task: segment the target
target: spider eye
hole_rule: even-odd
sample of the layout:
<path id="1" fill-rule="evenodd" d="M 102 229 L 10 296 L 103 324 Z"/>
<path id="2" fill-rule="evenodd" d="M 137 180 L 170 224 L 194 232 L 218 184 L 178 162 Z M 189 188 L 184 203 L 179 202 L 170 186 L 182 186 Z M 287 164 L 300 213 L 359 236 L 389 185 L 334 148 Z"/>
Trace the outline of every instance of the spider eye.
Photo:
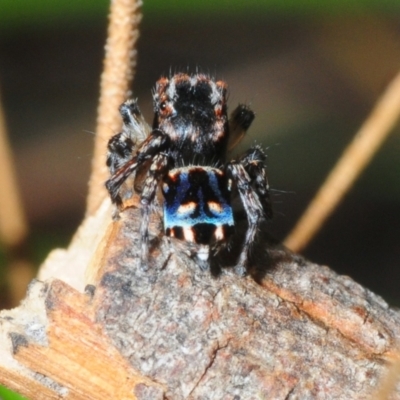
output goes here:
<path id="1" fill-rule="evenodd" d="M 161 111 L 165 111 L 167 108 L 167 106 L 166 101 L 163 101 L 160 105 L 159 107 Z"/>

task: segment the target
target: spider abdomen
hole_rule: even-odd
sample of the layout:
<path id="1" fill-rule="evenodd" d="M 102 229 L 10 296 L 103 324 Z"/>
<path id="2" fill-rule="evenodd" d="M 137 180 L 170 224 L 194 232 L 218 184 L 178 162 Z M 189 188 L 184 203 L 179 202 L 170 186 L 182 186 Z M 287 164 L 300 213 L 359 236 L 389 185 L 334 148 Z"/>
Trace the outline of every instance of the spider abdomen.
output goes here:
<path id="1" fill-rule="evenodd" d="M 207 245 L 213 242 L 225 241 L 233 231 L 234 227 L 233 213 L 230 201 L 230 183 L 224 172 L 216 168 L 204 166 L 191 166 L 189 167 L 175 168 L 168 173 L 163 182 L 164 208 L 164 227 L 166 235 L 190 242 Z"/>

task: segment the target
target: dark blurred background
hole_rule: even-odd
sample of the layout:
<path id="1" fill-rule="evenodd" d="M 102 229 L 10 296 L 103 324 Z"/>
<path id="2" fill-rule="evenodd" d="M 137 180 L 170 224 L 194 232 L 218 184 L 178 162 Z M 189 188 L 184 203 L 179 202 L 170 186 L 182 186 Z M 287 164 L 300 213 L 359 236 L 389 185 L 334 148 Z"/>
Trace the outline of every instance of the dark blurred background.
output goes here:
<path id="1" fill-rule="evenodd" d="M 256 141 L 268 149 L 268 173 L 273 192 L 275 217 L 271 225 L 271 234 L 282 240 L 291 230 L 335 162 L 369 113 L 378 97 L 400 68 L 400 5 L 393 1 L 323 2 L 236 1 L 206 2 L 181 0 L 165 2 L 145 1 L 138 49 L 139 57 L 133 92 L 148 120 L 152 119 L 151 89 L 160 75 L 176 71 L 200 69 L 228 82 L 231 109 L 239 102 L 248 101 L 258 116 L 238 151 L 246 149 Z M 30 242 L 35 263 L 39 264 L 52 247 L 67 245 L 83 216 L 92 154 L 99 85 L 107 26 L 108 2 L 103 0 L 80 2 L 76 0 L 41 1 L 3 0 L 0 16 L 0 88 L 23 199 L 30 226 Z M 400 130 L 398 125 L 372 162 L 304 254 L 313 261 L 330 266 L 339 273 L 349 275 L 393 304 L 400 305 L 400 183 Z"/>

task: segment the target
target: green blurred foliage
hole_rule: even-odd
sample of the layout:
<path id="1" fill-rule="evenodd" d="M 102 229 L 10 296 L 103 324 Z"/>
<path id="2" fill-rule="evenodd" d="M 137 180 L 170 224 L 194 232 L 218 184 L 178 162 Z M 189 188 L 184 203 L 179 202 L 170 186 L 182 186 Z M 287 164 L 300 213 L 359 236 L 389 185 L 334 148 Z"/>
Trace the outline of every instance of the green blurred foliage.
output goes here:
<path id="1" fill-rule="evenodd" d="M 23 27 L 44 27 L 62 22 L 69 23 L 73 23 L 91 16 L 105 15 L 109 6 L 109 1 L 105 0 L 87 0 L 83 1 L 77 0 L 60 0 L 56 1 L 48 0 L 37 0 L 33 1 L 19 0 L 1 0 L 0 25 L 0 30 L 9 30 L 20 29 Z"/>
<path id="2" fill-rule="evenodd" d="M 8 389 L 4 387 L 0 386 L 0 400 L 26 400 L 26 398 L 16 393 L 15 393 Z"/>
<path id="3" fill-rule="evenodd" d="M 327 0 L 323 2 L 316 0 L 223 0 L 217 1 L 213 0 L 143 0 L 143 11 L 146 16 L 165 18 L 194 14 L 198 16 L 214 13 L 226 16 L 245 12 L 254 13 L 266 13 L 271 12 L 275 14 L 306 14 L 354 12 L 358 13 L 365 9 L 377 8 L 381 11 L 391 12 L 400 10 L 400 2 L 396 0 Z M 83 1 L 77 0 L 37 0 L 33 1 L 19 0 L 1 0 L 0 30 L 9 29 L 17 29 L 23 26 L 43 27 L 60 23 L 75 23 L 88 18 L 100 17 L 106 15 L 109 5 L 109 0 L 87 0 Z"/>

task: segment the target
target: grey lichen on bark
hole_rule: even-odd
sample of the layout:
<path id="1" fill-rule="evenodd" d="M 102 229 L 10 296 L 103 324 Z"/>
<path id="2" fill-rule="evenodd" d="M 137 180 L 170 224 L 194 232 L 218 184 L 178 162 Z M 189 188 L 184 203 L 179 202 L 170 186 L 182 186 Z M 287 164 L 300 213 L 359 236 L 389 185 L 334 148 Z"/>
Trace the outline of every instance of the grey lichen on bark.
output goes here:
<path id="1" fill-rule="evenodd" d="M 364 399 L 372 395 L 389 361 L 396 357 L 396 340 L 400 333 L 400 313 L 390 308 L 382 299 L 345 276 L 338 275 L 328 268 L 316 265 L 261 237 L 256 245 L 256 254 L 264 253 L 263 260 L 269 263 L 268 268 L 256 267 L 254 276 L 239 278 L 227 267 L 218 277 L 200 270 L 196 264 L 183 250 L 180 242 L 160 236 L 158 217 L 154 219 L 152 229 L 154 242 L 151 267 L 148 271 L 142 271 L 138 266 L 140 211 L 134 208 L 127 208 L 116 222 L 102 258 L 101 275 L 94 297 L 96 320 L 103 327 L 113 343 L 134 368 L 167 388 L 166 398 L 181 399 L 246 399 L 325 398 Z M 400 398 L 399 392 L 392 398 Z"/>
<path id="2" fill-rule="evenodd" d="M 390 363 L 398 359 L 397 340 L 400 333 L 400 313 L 388 306 L 386 302 L 348 277 L 339 275 L 328 268 L 314 264 L 266 238 L 263 227 L 254 246 L 251 274 L 245 278 L 235 275 L 232 268 L 223 268 L 219 275 L 201 270 L 189 255 L 183 242 L 163 236 L 160 215 L 155 212 L 150 225 L 151 251 L 148 271 L 139 268 L 139 247 L 140 207 L 136 196 L 120 214 L 120 218 L 112 222 L 109 202 L 103 205 L 98 213 L 83 224 L 68 250 L 51 255 L 40 273 L 46 283 L 36 282 L 31 285 L 28 297 L 18 309 L 0 312 L 0 382 L 19 391 L 32 399 L 102 399 L 111 397 L 129 399 L 307 399 L 315 398 L 376 399 L 375 392 Z M 61 280 L 66 268 L 80 277 L 66 283 Z M 86 265 L 87 289 L 84 294 L 83 271 L 79 272 Z M 240 251 L 240 234 L 237 242 L 233 248 Z M 399 389 L 391 398 L 400 399 Z"/>
<path id="3" fill-rule="evenodd" d="M 237 276 L 232 268 L 223 268 L 219 274 L 201 270 L 188 253 L 186 243 L 164 236 L 159 212 L 153 214 L 150 226 L 151 251 L 148 271 L 143 271 L 139 265 L 140 238 L 139 233 L 141 214 L 138 198 L 134 196 L 114 222 L 109 201 L 79 229 L 69 249 L 51 254 L 40 273 L 45 283 L 37 281 L 31 285 L 26 299 L 18 309 L 0 312 L 0 382 L 33 399 L 102 399 L 107 398 L 148 399 L 377 399 L 376 390 L 389 366 L 399 358 L 397 339 L 400 335 L 400 312 L 389 307 L 385 301 L 347 276 L 340 276 L 330 269 L 310 262 L 268 239 L 263 225 L 254 246 L 251 274 L 244 278 Z M 240 251 L 240 223 L 239 234 L 231 252 Z M 67 269 L 76 279 L 62 281 Z M 220 261 L 230 266 L 232 261 L 223 255 Z M 86 266 L 86 290 L 84 294 L 83 270 Z M 400 399 L 399 389 L 389 398 Z"/>
<path id="4" fill-rule="evenodd" d="M 37 281 L 31 285 L 27 298 L 19 308 L 0 313 L 0 382 L 33 399 L 102 399 L 107 398 L 146 399 L 377 399 L 376 390 L 390 364 L 399 358 L 397 338 L 400 334 L 400 314 L 379 297 L 346 276 L 340 276 L 328 268 L 310 262 L 268 239 L 263 227 L 254 246 L 251 274 L 245 278 L 235 275 L 232 268 L 223 268 L 220 274 L 201 270 L 188 253 L 184 242 L 163 236 L 160 214 L 154 213 L 150 226 L 151 251 L 148 271 L 139 268 L 139 231 L 141 212 L 136 195 L 121 213 L 119 219 L 112 221 L 110 203 L 106 202 L 96 215 L 82 225 L 69 249 L 51 254 L 40 273 L 44 283 Z M 79 278 L 62 282 L 66 269 Z M 396 390 L 389 398 L 400 399 L 400 390 Z M 85 292 L 82 270 L 87 265 Z M 240 234 L 233 250 L 240 250 Z M 232 260 L 223 258 L 229 266 Z"/>

